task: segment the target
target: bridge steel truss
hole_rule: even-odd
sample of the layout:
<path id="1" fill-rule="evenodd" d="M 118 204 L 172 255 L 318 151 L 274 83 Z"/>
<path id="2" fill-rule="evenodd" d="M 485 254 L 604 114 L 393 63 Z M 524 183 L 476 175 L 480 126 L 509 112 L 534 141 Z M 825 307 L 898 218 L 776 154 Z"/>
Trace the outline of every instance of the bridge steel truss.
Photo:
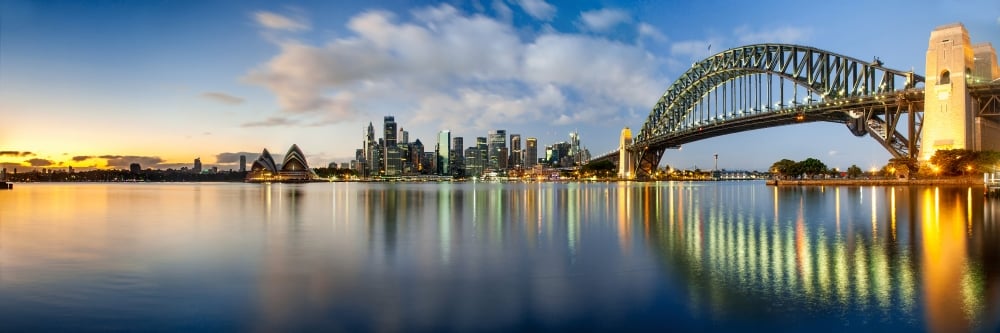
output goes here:
<path id="1" fill-rule="evenodd" d="M 701 139 L 755 129 L 805 122 L 822 121 L 845 123 L 855 136 L 871 135 L 896 158 L 916 158 L 919 150 L 919 137 L 922 126 L 923 89 L 916 86 L 925 79 L 913 73 L 885 68 L 880 61 L 867 62 L 807 46 L 780 44 L 757 44 L 729 49 L 694 64 L 671 85 L 657 102 L 627 152 L 636 162 L 636 176 L 647 176 L 656 169 L 666 149 Z"/>

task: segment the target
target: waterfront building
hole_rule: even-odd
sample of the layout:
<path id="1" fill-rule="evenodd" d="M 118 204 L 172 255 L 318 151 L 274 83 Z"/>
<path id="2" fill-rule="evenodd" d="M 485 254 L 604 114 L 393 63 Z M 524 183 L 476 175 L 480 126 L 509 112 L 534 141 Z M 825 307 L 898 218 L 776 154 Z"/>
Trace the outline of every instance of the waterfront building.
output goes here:
<path id="1" fill-rule="evenodd" d="M 244 155 L 240 155 L 239 161 L 240 165 L 240 172 L 246 172 L 246 156 Z"/>
<path id="2" fill-rule="evenodd" d="M 202 164 L 200 158 L 200 157 L 194 159 L 194 163 L 193 172 L 196 173 L 201 173 L 202 169 Z"/>
<path id="3" fill-rule="evenodd" d="M 535 166 L 538 162 L 537 138 L 531 137 L 526 139 L 525 156 L 524 166 L 527 168 L 531 168 Z"/>
<path id="4" fill-rule="evenodd" d="M 507 159 L 506 134 L 506 130 L 494 130 L 489 132 L 488 137 L 488 168 L 494 170 L 501 170 L 506 169 Z"/>
<path id="5" fill-rule="evenodd" d="M 482 166 L 479 150 L 475 147 L 470 147 L 465 150 L 464 158 L 465 164 L 465 176 L 476 177 L 481 176 L 482 174 L 483 164 Z"/>
<path id="6" fill-rule="evenodd" d="M 450 168 L 449 157 L 450 159 L 450 144 L 451 139 L 449 130 L 441 130 L 438 135 L 438 141 L 436 150 L 436 158 L 437 162 L 436 167 L 436 174 L 441 175 L 445 175 L 449 174 Z"/>
<path id="7" fill-rule="evenodd" d="M 302 152 L 297 145 L 293 144 L 285 155 L 283 162 L 279 168 L 266 148 L 252 165 L 249 173 L 247 174 L 246 181 L 253 182 L 304 182 L 318 179 L 318 177 L 312 169 L 310 169 Z"/>
<path id="8" fill-rule="evenodd" d="M 523 167 L 523 160 L 524 158 L 521 146 L 521 134 L 510 134 L 510 152 L 509 161 L 508 165 L 514 169 L 519 169 Z"/>
<path id="9" fill-rule="evenodd" d="M 133 173 L 138 173 L 141 171 L 141 167 L 139 163 L 131 163 L 129 167 L 130 172 Z M 70 171 L 72 174 L 72 167 L 70 167 Z"/>
<path id="10" fill-rule="evenodd" d="M 422 142 L 417 138 L 411 146 L 410 144 L 409 156 L 412 167 L 412 173 L 422 173 L 428 166 L 423 162 L 423 158 L 425 148 Z"/>
<path id="11" fill-rule="evenodd" d="M 364 167 L 364 171 L 360 175 L 365 178 L 371 177 L 375 173 L 377 173 L 377 167 L 375 155 L 375 151 L 377 150 L 377 142 L 375 141 L 373 124 L 370 122 L 364 134 L 362 149 L 364 149 L 364 159 L 361 161 Z"/>
<path id="12" fill-rule="evenodd" d="M 437 157 L 436 151 L 430 152 L 424 152 L 421 157 L 422 171 L 423 174 L 436 174 L 437 166 L 437 160 L 436 155 Z"/>
<path id="13" fill-rule="evenodd" d="M 484 170 L 488 167 L 488 141 L 487 137 L 477 137 L 475 146 L 477 149 L 479 156 L 478 155 L 477 165 L 479 166 L 480 170 L 479 174 L 481 175 Z"/>
<path id="14" fill-rule="evenodd" d="M 398 165 L 399 155 L 397 148 L 397 125 L 394 119 L 394 116 L 385 116 L 383 124 L 383 138 L 384 140 L 382 148 L 383 152 L 383 174 L 387 176 L 398 176 L 401 170 L 400 166 Z"/>
<path id="15" fill-rule="evenodd" d="M 452 144 L 450 150 L 450 174 L 457 177 L 462 177 L 465 173 L 464 143 L 463 137 L 454 137 L 452 140 Z"/>

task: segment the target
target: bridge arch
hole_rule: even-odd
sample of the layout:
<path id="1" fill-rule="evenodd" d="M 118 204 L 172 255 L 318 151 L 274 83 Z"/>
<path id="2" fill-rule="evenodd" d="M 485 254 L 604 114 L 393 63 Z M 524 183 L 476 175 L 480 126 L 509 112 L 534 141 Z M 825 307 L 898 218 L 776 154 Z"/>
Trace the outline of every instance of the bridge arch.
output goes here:
<path id="1" fill-rule="evenodd" d="M 922 106 L 922 90 L 915 88 L 925 80 L 911 71 L 903 71 L 886 68 L 879 59 L 868 62 L 812 47 L 788 44 L 755 44 L 725 50 L 696 63 L 673 82 L 656 103 L 627 152 L 636 161 L 634 174 L 647 174 L 656 168 L 665 149 L 678 147 L 684 143 L 737 132 L 798 122 L 825 121 L 845 123 L 854 135 L 861 136 L 868 134 L 885 146 L 895 157 L 914 157 L 917 150 L 915 137 L 919 135 L 920 118 L 912 113 Z M 909 119 L 909 135 L 904 135 L 896 129 L 902 119 Z"/>

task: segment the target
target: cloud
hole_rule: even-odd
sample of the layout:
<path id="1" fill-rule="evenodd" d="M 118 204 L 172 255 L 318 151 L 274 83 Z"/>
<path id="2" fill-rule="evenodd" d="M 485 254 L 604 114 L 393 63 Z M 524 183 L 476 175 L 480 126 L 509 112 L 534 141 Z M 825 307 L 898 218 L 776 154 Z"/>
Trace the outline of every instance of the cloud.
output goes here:
<path id="1" fill-rule="evenodd" d="M 637 31 L 640 38 L 647 38 L 656 41 L 662 42 L 667 40 L 666 36 L 656 28 L 650 24 L 644 22 L 640 22 L 637 27 Z"/>
<path id="2" fill-rule="evenodd" d="M 53 161 L 46 159 L 37 158 L 33 158 L 25 161 L 23 162 L 35 167 L 42 167 L 56 165 Z"/>
<path id="3" fill-rule="evenodd" d="M 711 55 L 713 51 L 711 51 L 710 46 L 720 44 L 714 40 L 689 40 L 687 41 L 681 41 L 670 44 L 670 54 L 677 56 L 683 56 L 692 59 L 698 59 L 698 60 L 706 58 Z"/>
<path id="4" fill-rule="evenodd" d="M 206 92 L 199 95 L 203 98 L 225 104 L 232 105 L 237 105 L 242 104 L 245 100 L 242 98 L 235 96 L 219 92 Z"/>
<path id="5" fill-rule="evenodd" d="M 80 162 L 88 160 L 94 158 L 94 156 L 76 156 L 72 157 L 72 160 L 76 162 Z"/>
<path id="6" fill-rule="evenodd" d="M 31 152 L 25 151 L 24 152 L 20 151 L 0 151 L 0 157 L 6 156 L 15 157 L 26 157 L 35 156 L 35 154 Z"/>
<path id="7" fill-rule="evenodd" d="M 291 120 L 287 118 L 281 117 L 271 117 L 265 120 L 253 122 L 248 122 L 241 125 L 243 127 L 260 127 L 283 126 L 287 126 L 297 124 L 297 121 Z"/>
<path id="8" fill-rule="evenodd" d="M 663 61 L 641 46 L 614 41 L 602 37 L 546 31 L 534 36 L 527 36 L 507 22 L 480 14 L 466 14 L 447 4 L 413 10 L 406 19 L 385 11 L 369 11 L 355 15 L 346 23 L 350 34 L 316 45 L 300 41 L 280 41 L 277 55 L 248 72 L 243 81 L 265 87 L 274 94 L 281 109 L 280 114 L 264 121 L 245 123 L 243 127 L 295 125 L 305 126 L 331 124 L 354 118 L 363 112 L 389 112 L 403 118 L 420 118 L 427 123 L 456 122 L 455 118 L 480 126 L 524 119 L 554 123 L 564 115 L 572 119 L 600 119 L 599 115 L 615 117 L 623 110 L 638 107 L 648 109 L 667 81 L 659 76 L 658 67 Z M 422 114 L 436 104 L 451 110 L 450 114 L 439 111 Z M 497 114 L 469 111 L 495 109 Z M 291 115 L 302 122 L 288 120 Z"/>
<path id="9" fill-rule="evenodd" d="M 624 11 L 616 9 L 604 8 L 604 9 L 588 11 L 581 13 L 580 21 L 586 29 L 597 32 L 605 32 L 618 25 L 624 23 L 631 21 L 630 15 Z"/>
<path id="10" fill-rule="evenodd" d="M 747 26 L 740 26 L 734 30 L 734 34 L 739 42 L 743 45 L 762 43 L 781 43 L 794 44 L 803 42 L 807 40 L 811 34 L 811 29 L 786 26 L 770 30 L 759 30 L 755 31 Z"/>
<path id="11" fill-rule="evenodd" d="M 503 0 L 494 0 L 491 6 L 496 13 L 496 14 L 502 21 L 506 22 L 510 22 L 513 17 L 513 12 L 510 7 L 505 4 Z"/>
<path id="12" fill-rule="evenodd" d="M 216 163 L 221 164 L 229 164 L 238 163 L 240 156 L 245 156 L 248 164 L 252 163 L 257 157 L 261 153 L 257 152 L 224 152 L 216 155 Z"/>
<path id="13" fill-rule="evenodd" d="M 149 168 L 155 166 L 161 166 L 159 165 L 165 161 L 161 158 L 156 156 L 143 156 L 121 155 L 101 155 L 96 158 L 105 159 L 108 167 L 123 169 L 129 168 L 130 164 L 135 163 L 139 163 L 142 168 Z"/>
<path id="14" fill-rule="evenodd" d="M 259 11 L 254 13 L 253 17 L 257 23 L 266 28 L 276 30 L 296 31 L 309 30 L 309 23 L 303 18 L 294 18 L 266 11 Z"/>
<path id="15" fill-rule="evenodd" d="M 8 169 L 7 170 L 8 172 L 13 173 L 13 170 L 16 169 L 20 168 L 19 172 L 20 171 L 23 171 L 25 167 L 23 164 L 19 163 L 4 162 L 0 162 L 0 168 Z"/>
<path id="16" fill-rule="evenodd" d="M 548 21 L 554 17 L 557 10 L 556 7 L 543 0 L 517 0 L 517 5 L 521 7 L 526 13 L 536 19 Z"/>
<path id="17" fill-rule="evenodd" d="M 831 150 L 829 151 L 828 152 L 828 156 L 834 156 L 838 155 L 839 152 L 835 150 Z"/>

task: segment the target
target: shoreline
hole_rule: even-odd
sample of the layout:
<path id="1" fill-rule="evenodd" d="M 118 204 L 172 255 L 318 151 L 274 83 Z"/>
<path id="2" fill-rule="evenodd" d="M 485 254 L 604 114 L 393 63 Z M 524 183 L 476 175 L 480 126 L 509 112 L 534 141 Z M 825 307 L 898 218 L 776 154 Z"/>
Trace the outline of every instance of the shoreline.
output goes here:
<path id="1" fill-rule="evenodd" d="M 971 178 L 949 178 L 945 179 L 828 179 L 806 180 L 767 180 L 767 186 L 909 186 L 914 185 L 918 186 L 929 185 L 947 185 L 964 186 L 985 187 L 983 179 Z"/>

